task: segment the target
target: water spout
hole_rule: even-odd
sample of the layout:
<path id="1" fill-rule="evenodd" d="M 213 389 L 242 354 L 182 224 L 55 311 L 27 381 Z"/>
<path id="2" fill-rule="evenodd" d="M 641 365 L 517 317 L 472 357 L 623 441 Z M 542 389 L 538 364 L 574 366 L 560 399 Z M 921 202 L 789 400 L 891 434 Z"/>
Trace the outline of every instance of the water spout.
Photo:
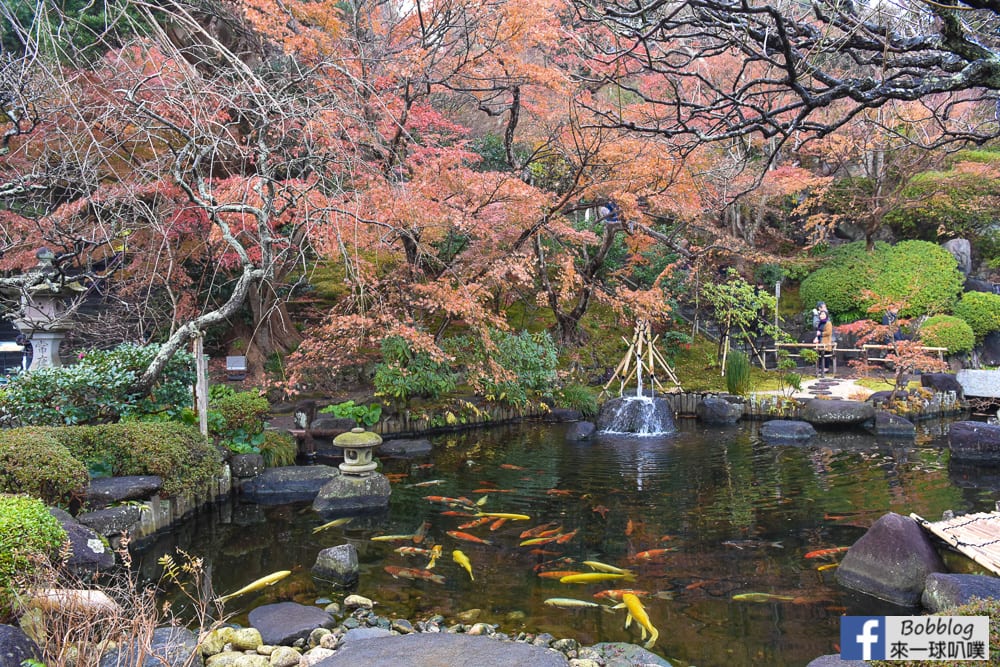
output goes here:
<path id="1" fill-rule="evenodd" d="M 676 429 L 674 423 L 672 409 L 667 399 L 639 395 L 635 396 L 625 396 L 607 401 L 602 407 L 597 422 L 597 427 L 600 432 L 648 436 L 659 436 L 673 433 Z"/>

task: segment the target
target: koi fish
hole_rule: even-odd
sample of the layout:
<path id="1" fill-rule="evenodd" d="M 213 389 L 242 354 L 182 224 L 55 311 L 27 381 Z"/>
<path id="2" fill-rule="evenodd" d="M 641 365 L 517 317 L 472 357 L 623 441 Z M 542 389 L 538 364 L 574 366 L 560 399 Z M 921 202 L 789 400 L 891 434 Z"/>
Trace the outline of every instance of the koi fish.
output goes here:
<path id="1" fill-rule="evenodd" d="M 541 531 L 536 537 L 549 537 L 553 536 L 557 537 L 562 534 L 562 527 L 560 526 L 558 527 Z"/>
<path id="2" fill-rule="evenodd" d="M 557 522 L 548 522 L 523 531 L 519 536 L 520 539 L 532 538 L 533 537 L 538 537 L 540 532 L 547 530 L 557 525 Z"/>
<path id="3" fill-rule="evenodd" d="M 547 537 L 543 538 L 539 537 L 525 540 L 518 545 L 522 547 L 527 546 L 538 546 L 547 544 L 555 542 L 558 539 L 555 537 Z"/>
<path id="4" fill-rule="evenodd" d="M 649 560 L 658 558 L 668 553 L 677 551 L 677 548 L 660 548 L 640 552 L 635 555 L 633 559 L 640 560 Z"/>
<path id="5" fill-rule="evenodd" d="M 272 585 L 290 575 L 292 571 L 282 570 L 258 579 L 232 593 L 217 598 L 216 602 L 222 603 L 231 599 Z"/>
<path id="6" fill-rule="evenodd" d="M 605 520 L 607 515 L 610 510 L 607 506 L 599 505 L 592 508 L 592 511 L 601 515 Z"/>
<path id="7" fill-rule="evenodd" d="M 722 542 L 723 547 L 724 546 L 735 548 L 740 550 L 750 548 L 763 548 L 767 547 L 776 548 L 783 548 L 782 542 L 778 541 L 771 541 L 751 539 L 747 539 L 745 540 L 730 540 Z"/>
<path id="8" fill-rule="evenodd" d="M 609 589 L 595 593 L 593 597 L 596 599 L 605 599 L 611 601 L 622 602 L 622 596 L 627 593 L 637 596 L 648 596 L 650 592 L 631 589 Z"/>
<path id="9" fill-rule="evenodd" d="M 514 493 L 517 491 L 509 489 L 483 488 L 473 490 L 473 493 Z"/>
<path id="10" fill-rule="evenodd" d="M 762 603 L 773 601 L 792 601 L 796 598 L 792 596 L 781 595 L 766 593 L 753 592 L 749 593 L 736 594 L 732 596 L 732 600 L 736 601 Z"/>
<path id="11" fill-rule="evenodd" d="M 602 572 L 591 572 L 588 573 L 568 575 L 559 579 L 560 583 L 569 584 L 574 583 L 579 584 L 583 584 L 599 582 L 611 580 L 619 580 L 634 581 L 635 577 L 632 573 L 625 574 L 621 574 Z"/>
<path id="12" fill-rule="evenodd" d="M 353 520 L 353 517 L 341 517 L 317 527 L 312 530 L 312 533 L 315 534 L 327 529 L 338 527 L 345 525 Z"/>
<path id="13" fill-rule="evenodd" d="M 456 539 L 462 540 L 474 543 L 490 545 L 492 542 L 480 538 L 465 532 L 459 531 L 447 531 L 446 534 Z"/>
<path id="14" fill-rule="evenodd" d="M 544 571 L 547 568 L 568 565 L 574 562 L 572 558 L 566 557 L 559 558 L 539 563 L 532 567 L 534 572 Z"/>
<path id="15" fill-rule="evenodd" d="M 660 537 L 658 541 L 661 542 L 669 541 L 674 539 L 676 537 L 672 535 L 665 535 Z"/>
<path id="16" fill-rule="evenodd" d="M 395 552 L 405 556 L 409 556 L 416 555 L 429 557 L 433 555 L 433 550 L 417 547 L 404 546 L 394 549 Z"/>
<path id="17" fill-rule="evenodd" d="M 474 581 L 474 577 L 470 559 L 460 550 L 457 549 L 452 552 L 452 559 L 469 573 L 470 579 Z"/>
<path id="18" fill-rule="evenodd" d="M 426 570 L 393 566 L 385 566 L 384 570 L 394 578 L 405 578 L 413 580 L 425 580 L 440 584 L 444 584 L 445 580 L 443 576 L 434 574 Z"/>
<path id="19" fill-rule="evenodd" d="M 430 495 L 432 496 L 425 496 L 423 499 L 433 503 L 444 504 L 453 507 L 463 507 L 472 509 L 474 507 L 474 503 L 469 499 L 464 497 L 454 498 L 442 496 Z"/>
<path id="20" fill-rule="evenodd" d="M 478 516 L 483 516 L 497 518 L 502 518 L 514 521 L 523 520 L 531 520 L 530 516 L 522 514 L 494 512 L 480 512 Z"/>
<path id="21" fill-rule="evenodd" d="M 527 468 L 517 465 L 506 463 L 499 465 L 499 468 L 507 470 L 523 471 Z"/>
<path id="22" fill-rule="evenodd" d="M 827 563 L 829 564 L 824 564 L 817 567 L 817 571 L 820 572 L 839 567 L 839 563 Z"/>
<path id="23" fill-rule="evenodd" d="M 626 536 L 631 536 L 635 529 L 635 525 L 632 519 L 628 519 L 626 526 L 625 533 Z"/>
<path id="24" fill-rule="evenodd" d="M 619 608 L 624 607 L 628 612 L 625 623 L 625 628 L 628 628 L 634 619 L 642 630 L 641 639 L 645 639 L 648 633 L 650 638 L 644 645 L 645 649 L 650 649 L 654 645 L 658 638 L 659 632 L 652 624 L 645 609 L 637 596 L 632 593 L 623 593 L 622 598 L 622 603 L 614 607 Z"/>
<path id="25" fill-rule="evenodd" d="M 491 524 L 489 528 L 491 532 L 495 531 L 502 527 L 509 520 L 506 518 L 498 518 Z"/>
<path id="26" fill-rule="evenodd" d="M 442 545 L 434 545 L 431 550 L 430 559 L 428 563 L 425 567 L 426 571 L 434 568 L 436 564 L 436 560 L 442 555 Z"/>
<path id="27" fill-rule="evenodd" d="M 538 576 L 542 578 L 551 578 L 560 579 L 565 576 L 568 576 L 578 574 L 585 574 L 579 571 L 559 570 L 552 570 L 550 571 L 539 572 Z"/>
<path id="28" fill-rule="evenodd" d="M 469 512 L 452 510 L 446 510 L 439 513 L 443 516 L 462 517 L 470 517 L 477 516 Z"/>
<path id="29" fill-rule="evenodd" d="M 490 522 L 493 519 L 490 517 L 480 517 L 464 523 L 458 526 L 458 529 L 462 530 L 479 527 Z"/>
<path id="30" fill-rule="evenodd" d="M 383 542 L 412 541 L 414 536 L 411 534 L 404 535 L 398 534 L 396 535 L 383 535 L 370 537 L 370 541 Z"/>
<path id="31" fill-rule="evenodd" d="M 384 476 L 391 482 L 398 482 L 410 476 L 406 473 L 388 473 Z"/>
<path id="32" fill-rule="evenodd" d="M 417 469 L 431 469 L 435 467 L 435 463 L 425 463 L 421 464 L 418 464 L 414 466 L 413 467 Z"/>
<path id="33" fill-rule="evenodd" d="M 850 546 L 843 546 L 839 547 L 830 548 L 815 550 L 807 553 L 803 556 L 808 559 L 825 557 L 839 553 L 845 552 L 849 550 Z"/>
<path id="34" fill-rule="evenodd" d="M 406 485 L 406 488 L 421 488 L 439 485 L 443 484 L 447 481 L 443 479 L 435 479 Z"/>
<path id="35" fill-rule="evenodd" d="M 588 601 L 569 598 L 549 598 L 544 601 L 544 604 L 561 608 L 593 608 L 600 607 L 600 604 Z"/>
<path id="36" fill-rule="evenodd" d="M 553 488 L 546 491 L 546 495 L 559 496 L 571 496 L 574 492 L 569 490 L 557 489 Z"/>
<path id="37" fill-rule="evenodd" d="M 559 552 L 550 551 L 542 549 L 533 549 L 529 551 L 529 554 L 539 556 L 554 556 L 559 554 Z"/>
<path id="38" fill-rule="evenodd" d="M 419 544 L 423 542 L 431 525 L 430 522 L 423 522 L 416 532 L 412 535 L 412 540 L 415 544 Z"/>
<path id="39" fill-rule="evenodd" d="M 589 561 L 582 561 L 586 565 L 597 571 L 619 574 L 631 574 L 631 571 L 596 561 Z"/>
<path id="40" fill-rule="evenodd" d="M 572 532 L 560 535 L 555 540 L 557 544 L 564 544 L 570 541 L 577 533 L 578 529 L 572 530 Z"/>

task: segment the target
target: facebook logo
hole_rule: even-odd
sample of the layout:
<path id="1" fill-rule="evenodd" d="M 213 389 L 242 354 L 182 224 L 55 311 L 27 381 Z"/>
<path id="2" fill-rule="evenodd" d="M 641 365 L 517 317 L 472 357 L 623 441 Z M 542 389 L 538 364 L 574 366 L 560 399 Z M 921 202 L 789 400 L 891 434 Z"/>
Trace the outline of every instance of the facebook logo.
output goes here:
<path id="1" fill-rule="evenodd" d="M 841 658 L 845 660 L 869 660 L 886 658 L 886 636 L 885 617 L 875 616 L 843 616 L 841 620 Z"/>

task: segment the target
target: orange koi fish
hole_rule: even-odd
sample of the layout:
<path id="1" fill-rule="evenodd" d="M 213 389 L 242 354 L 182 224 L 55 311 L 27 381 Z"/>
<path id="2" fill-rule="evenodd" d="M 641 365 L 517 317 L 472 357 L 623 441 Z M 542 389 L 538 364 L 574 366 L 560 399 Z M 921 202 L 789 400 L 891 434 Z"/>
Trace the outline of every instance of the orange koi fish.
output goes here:
<path id="1" fill-rule="evenodd" d="M 839 553 L 845 552 L 849 550 L 850 546 L 842 546 L 840 547 L 829 548 L 812 551 L 805 554 L 804 557 L 808 559 L 825 557 Z"/>
<path id="2" fill-rule="evenodd" d="M 430 502 L 452 506 L 458 506 L 471 508 L 475 505 L 473 501 L 465 497 L 453 498 L 448 497 L 431 495 L 432 496 L 425 496 L 424 499 Z"/>
<path id="3" fill-rule="evenodd" d="M 457 526 L 459 530 L 464 530 L 481 526 L 490 522 L 492 517 L 480 517 Z"/>
<path id="4" fill-rule="evenodd" d="M 571 496 L 574 492 L 570 490 L 566 490 L 553 488 L 546 491 L 546 495 L 559 496 Z"/>
<path id="5" fill-rule="evenodd" d="M 507 470 L 511 470 L 520 471 L 526 470 L 526 468 L 521 466 L 516 465 L 507 463 L 499 464 L 499 468 Z"/>
<path id="6" fill-rule="evenodd" d="M 668 553 L 676 551 L 676 548 L 662 548 L 658 549 L 653 549 L 637 553 L 634 557 L 635 560 L 651 560 L 662 556 Z"/>
<path id="7" fill-rule="evenodd" d="M 523 532 L 518 536 L 522 539 L 530 538 L 539 536 L 539 533 L 557 525 L 557 522 L 553 521 L 522 531 Z"/>
<path id="8" fill-rule="evenodd" d="M 446 534 L 456 539 L 462 540 L 474 543 L 489 545 L 493 543 L 468 533 L 460 531 L 447 531 Z"/>
<path id="9" fill-rule="evenodd" d="M 607 515 L 610 510 L 607 506 L 599 505 L 592 508 L 592 511 L 601 515 L 605 520 Z"/>
<path id="10" fill-rule="evenodd" d="M 570 541 L 577 533 L 579 529 L 574 529 L 572 532 L 563 534 L 559 536 L 555 540 L 557 544 L 564 544 Z"/>
<path id="11" fill-rule="evenodd" d="M 444 584 L 445 580 L 443 576 L 431 573 L 430 571 L 413 568 L 407 568 L 395 566 L 385 566 L 384 570 L 394 578 L 405 578 L 415 580 L 425 580 L 440 584 Z"/>
<path id="12" fill-rule="evenodd" d="M 641 597 L 649 595 L 650 592 L 632 589 L 607 589 L 594 594 L 593 597 L 599 600 L 606 600 L 618 602 L 622 602 L 622 597 L 625 593 L 629 593 Z"/>
<path id="13" fill-rule="evenodd" d="M 443 516 L 460 517 L 472 517 L 477 515 L 470 512 L 459 511 L 453 510 L 446 510 L 439 513 Z"/>
<path id="14" fill-rule="evenodd" d="M 536 537 L 550 537 L 554 536 L 558 537 L 562 532 L 562 527 L 560 526 L 555 528 L 544 530 L 537 534 Z"/>
<path id="15" fill-rule="evenodd" d="M 508 520 L 507 518 L 498 518 L 491 524 L 489 528 L 491 532 L 497 530 L 503 526 Z M 489 518 L 488 516 L 484 518 Z"/>
<path id="16" fill-rule="evenodd" d="M 536 548 L 529 551 L 528 553 L 532 555 L 541 556 L 545 557 L 546 556 L 554 556 L 559 555 L 559 552 L 550 551 Z"/>

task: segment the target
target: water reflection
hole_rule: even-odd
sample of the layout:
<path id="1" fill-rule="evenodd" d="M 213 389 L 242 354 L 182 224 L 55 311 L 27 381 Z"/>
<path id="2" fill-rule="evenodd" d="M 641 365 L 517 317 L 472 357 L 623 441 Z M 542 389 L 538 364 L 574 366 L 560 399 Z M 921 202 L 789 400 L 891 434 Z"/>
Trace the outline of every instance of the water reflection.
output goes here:
<path id="1" fill-rule="evenodd" d="M 817 655 L 834 651 L 842 612 L 875 613 L 867 602 L 848 597 L 833 580 L 834 569 L 817 569 L 835 560 L 804 559 L 806 552 L 850 544 L 886 510 L 935 517 L 944 510 L 979 511 L 993 507 L 993 492 L 966 473 L 951 474 L 938 435 L 925 428 L 918 446 L 878 441 L 866 435 L 822 433 L 807 445 L 775 446 L 764 443 L 753 427 L 709 428 L 687 420 L 670 437 L 634 438 L 603 435 L 589 443 L 566 443 L 562 426 L 512 427 L 437 438 L 433 456 L 419 461 L 385 461 L 385 471 L 395 479 L 389 511 L 357 518 L 346 526 L 312 535 L 311 529 L 325 522 L 306 505 L 270 507 L 236 504 L 219 507 L 156 541 L 142 559 L 152 576 L 157 556 L 179 545 L 210 563 L 215 589 L 226 593 L 275 570 L 292 569 L 295 575 L 258 595 L 234 601 L 245 608 L 289 598 L 306 604 L 333 593 L 315 584 L 308 573 L 319 549 L 347 541 L 357 546 L 362 570 L 358 592 L 381 601 L 383 615 L 420 619 L 440 612 L 454 622 L 458 615 L 500 625 L 503 632 L 547 632 L 584 641 L 638 641 L 637 631 L 623 629 L 624 613 L 590 609 L 566 610 L 544 605 L 551 596 L 587 599 L 617 582 L 570 586 L 538 574 L 552 569 L 586 571 L 583 560 L 596 560 L 634 570 L 637 581 L 627 586 L 649 592 L 643 601 L 662 635 L 654 650 L 681 665 L 802 665 Z M 475 581 L 444 557 L 433 572 L 445 576 L 445 584 L 391 578 L 385 566 L 422 567 L 393 551 L 399 544 L 371 542 L 373 535 L 411 533 L 428 521 L 427 542 L 463 550 L 471 558 Z M 529 514 L 533 520 L 467 530 L 492 544 L 473 544 L 446 535 L 470 518 L 444 515 L 449 509 L 424 499 L 427 495 L 485 497 L 485 511 Z M 567 540 L 520 548 L 522 530 L 550 521 Z M 733 601 L 734 594 L 767 593 L 791 598 L 758 603 Z M 442 479 L 428 488 L 416 484 Z"/>

